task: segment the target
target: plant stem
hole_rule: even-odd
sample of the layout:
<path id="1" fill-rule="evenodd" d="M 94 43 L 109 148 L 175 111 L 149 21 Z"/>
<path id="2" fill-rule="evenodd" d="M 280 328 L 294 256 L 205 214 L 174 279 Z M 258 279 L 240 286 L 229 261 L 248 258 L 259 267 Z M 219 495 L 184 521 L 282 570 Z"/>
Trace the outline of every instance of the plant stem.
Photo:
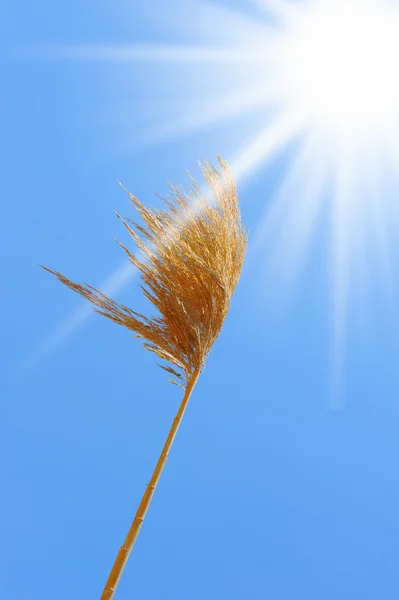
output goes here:
<path id="1" fill-rule="evenodd" d="M 189 399 L 197 381 L 201 370 L 197 369 L 193 374 L 187 384 L 184 396 L 177 414 L 172 424 L 170 431 L 159 458 L 150 481 L 145 491 L 129 531 L 123 545 L 120 548 L 101 596 L 101 600 L 111 600 L 113 596 L 131 551 L 137 538 L 164 467 L 187 406 Z"/>

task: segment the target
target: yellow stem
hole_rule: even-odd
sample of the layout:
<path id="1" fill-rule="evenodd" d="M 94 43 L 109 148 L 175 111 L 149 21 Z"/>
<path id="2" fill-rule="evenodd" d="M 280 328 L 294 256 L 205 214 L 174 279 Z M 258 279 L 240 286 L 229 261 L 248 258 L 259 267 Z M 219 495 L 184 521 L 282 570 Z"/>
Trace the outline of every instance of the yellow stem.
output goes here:
<path id="1" fill-rule="evenodd" d="M 113 596 L 131 551 L 137 538 L 165 464 L 188 403 L 191 394 L 198 379 L 201 369 L 197 369 L 193 374 L 187 384 L 184 396 L 177 414 L 172 424 L 170 431 L 159 458 L 150 481 L 145 491 L 129 531 L 123 545 L 120 548 L 106 584 L 101 596 L 101 600 L 111 600 Z"/>

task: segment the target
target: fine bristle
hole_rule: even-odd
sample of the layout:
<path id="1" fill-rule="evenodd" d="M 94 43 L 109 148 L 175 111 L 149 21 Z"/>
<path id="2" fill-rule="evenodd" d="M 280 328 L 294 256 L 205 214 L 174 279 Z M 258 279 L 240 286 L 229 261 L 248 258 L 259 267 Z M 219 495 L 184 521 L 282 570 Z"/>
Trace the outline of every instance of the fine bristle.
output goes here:
<path id="1" fill-rule="evenodd" d="M 219 158 L 220 171 L 208 164 L 200 165 L 208 187 L 204 193 L 192 179 L 192 187 L 188 192 L 171 186 L 171 197 L 164 200 L 168 210 L 147 209 L 136 197 L 129 193 L 130 200 L 141 216 L 143 226 L 129 220 L 121 219 L 143 256 L 143 261 L 121 244 L 131 262 L 141 273 L 144 295 L 157 309 L 159 317 L 147 317 L 119 304 L 91 286 L 75 284 L 58 272 L 45 268 L 51 273 L 57 276 L 60 281 L 92 303 L 96 312 L 127 328 L 143 339 L 144 347 L 169 363 L 165 368 L 181 385 L 185 385 L 195 371 L 201 369 L 212 346 L 219 334 L 228 311 L 231 298 L 240 276 L 247 244 L 247 234 L 242 225 L 235 184 L 227 164 Z"/>

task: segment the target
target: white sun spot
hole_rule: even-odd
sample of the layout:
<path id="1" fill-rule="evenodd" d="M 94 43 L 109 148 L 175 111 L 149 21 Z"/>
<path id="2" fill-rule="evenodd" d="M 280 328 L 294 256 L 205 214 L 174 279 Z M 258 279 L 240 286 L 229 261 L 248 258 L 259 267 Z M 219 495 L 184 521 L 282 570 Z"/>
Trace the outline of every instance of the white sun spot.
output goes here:
<path id="1" fill-rule="evenodd" d="M 397 73 L 397 63 L 399 55 L 399 28 L 398 11 L 388 7 L 384 2 L 367 0 L 346 0 L 322 1 L 318 0 L 305 5 L 295 20 L 288 23 L 276 46 L 276 57 L 275 66 L 281 76 L 281 84 L 288 101 L 301 110 L 304 118 L 318 130 L 322 130 L 333 140 L 341 143 L 360 135 L 363 139 L 370 135 L 389 135 L 392 122 L 398 120 L 399 100 L 399 79 Z"/>

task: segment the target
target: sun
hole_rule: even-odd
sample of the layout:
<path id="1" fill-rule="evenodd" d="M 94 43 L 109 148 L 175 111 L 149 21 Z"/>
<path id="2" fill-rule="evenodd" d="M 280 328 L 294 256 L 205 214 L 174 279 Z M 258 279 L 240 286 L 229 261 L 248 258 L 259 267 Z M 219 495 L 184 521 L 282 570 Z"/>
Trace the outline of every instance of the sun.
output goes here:
<path id="1" fill-rule="evenodd" d="M 287 22 L 282 34 L 275 44 L 275 67 L 280 74 L 280 84 L 292 110 L 300 111 L 305 121 L 328 136 L 330 140 L 344 143 L 359 138 L 387 135 L 392 124 L 398 121 L 399 107 L 399 87 L 398 68 L 399 46 L 398 11 L 383 1 L 329 0 L 303 4 L 303 10 L 298 10 L 296 17 Z"/>

